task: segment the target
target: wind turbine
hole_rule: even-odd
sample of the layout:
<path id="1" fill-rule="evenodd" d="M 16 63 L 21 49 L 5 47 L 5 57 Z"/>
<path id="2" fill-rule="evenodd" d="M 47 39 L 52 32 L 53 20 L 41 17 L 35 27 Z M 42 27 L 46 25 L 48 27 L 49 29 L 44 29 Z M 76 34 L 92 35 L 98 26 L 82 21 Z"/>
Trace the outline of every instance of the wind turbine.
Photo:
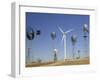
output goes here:
<path id="1" fill-rule="evenodd" d="M 58 27 L 62 34 L 63 34 L 62 39 L 62 40 L 64 43 L 64 59 L 66 62 L 67 58 L 67 54 L 66 41 L 66 37 L 68 33 L 72 31 L 72 29 L 69 30 L 64 32 L 60 27 Z"/>

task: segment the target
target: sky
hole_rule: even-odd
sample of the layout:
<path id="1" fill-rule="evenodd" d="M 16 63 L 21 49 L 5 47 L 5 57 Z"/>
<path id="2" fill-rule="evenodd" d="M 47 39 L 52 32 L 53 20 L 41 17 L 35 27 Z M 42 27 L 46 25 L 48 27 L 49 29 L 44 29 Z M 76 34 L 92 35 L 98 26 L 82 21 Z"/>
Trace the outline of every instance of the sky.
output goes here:
<path id="1" fill-rule="evenodd" d="M 83 57 L 89 55 L 89 32 L 87 35 L 88 37 L 86 41 L 86 47 L 84 46 L 83 31 L 83 25 L 86 24 L 88 25 L 88 29 L 89 27 L 89 15 L 81 15 L 77 14 L 79 15 L 73 14 L 64 14 L 43 13 L 26 12 L 26 31 L 31 27 L 34 31 L 35 33 L 38 30 L 42 31 L 41 32 L 41 34 L 37 36 L 35 36 L 33 40 L 28 40 L 27 35 L 26 38 L 26 58 L 28 61 L 28 57 L 29 58 L 27 54 L 28 54 L 27 48 L 28 50 L 28 48 L 32 49 L 30 51 L 30 58 L 34 60 L 41 59 L 42 61 L 46 61 L 53 60 L 53 51 L 55 47 L 58 51 L 57 55 L 59 60 L 63 60 L 64 58 L 64 46 L 62 42 L 61 44 L 62 34 L 58 28 L 58 27 L 62 28 L 63 31 L 66 31 L 72 29 L 73 31 L 67 34 L 66 41 L 67 39 L 67 44 L 66 42 L 67 48 L 67 58 L 72 58 L 72 50 L 73 46 L 71 40 L 71 36 L 74 34 L 76 34 L 77 38 L 77 41 L 75 45 L 75 55 L 78 56 L 78 50 L 80 50 L 80 56 Z M 55 40 L 52 40 L 51 36 L 51 32 L 56 32 L 56 36 Z M 84 52 L 84 49 L 87 49 L 87 53 Z"/>

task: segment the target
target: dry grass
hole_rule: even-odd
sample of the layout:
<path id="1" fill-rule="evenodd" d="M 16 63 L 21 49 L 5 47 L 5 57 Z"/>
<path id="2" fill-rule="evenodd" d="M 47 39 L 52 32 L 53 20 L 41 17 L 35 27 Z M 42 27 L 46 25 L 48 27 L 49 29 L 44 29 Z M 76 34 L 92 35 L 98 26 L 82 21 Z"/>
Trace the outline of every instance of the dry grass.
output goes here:
<path id="1" fill-rule="evenodd" d="M 89 64 L 90 62 L 89 58 L 85 58 L 81 59 L 69 60 L 63 61 L 65 60 L 63 60 L 55 62 L 52 61 L 48 62 L 36 63 L 32 63 L 25 66 L 27 67 L 35 67 L 48 66 L 55 66 L 68 65 L 78 65 Z"/>

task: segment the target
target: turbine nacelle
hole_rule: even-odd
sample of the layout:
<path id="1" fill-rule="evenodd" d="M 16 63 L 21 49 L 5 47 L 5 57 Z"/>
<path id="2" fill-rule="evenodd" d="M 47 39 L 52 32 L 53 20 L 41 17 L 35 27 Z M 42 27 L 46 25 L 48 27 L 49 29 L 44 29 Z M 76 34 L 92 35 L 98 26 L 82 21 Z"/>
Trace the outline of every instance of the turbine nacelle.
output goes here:
<path id="1" fill-rule="evenodd" d="M 68 33 L 64 32 L 63 35 L 66 35 Z"/>
<path id="2" fill-rule="evenodd" d="M 65 32 L 63 32 L 63 35 L 68 35 L 66 34 L 70 32 L 74 30 L 71 29 Z"/>
<path id="3" fill-rule="evenodd" d="M 64 32 L 60 27 L 58 27 L 62 34 L 65 35 L 70 32 L 74 30 L 71 29 L 69 30 Z"/>

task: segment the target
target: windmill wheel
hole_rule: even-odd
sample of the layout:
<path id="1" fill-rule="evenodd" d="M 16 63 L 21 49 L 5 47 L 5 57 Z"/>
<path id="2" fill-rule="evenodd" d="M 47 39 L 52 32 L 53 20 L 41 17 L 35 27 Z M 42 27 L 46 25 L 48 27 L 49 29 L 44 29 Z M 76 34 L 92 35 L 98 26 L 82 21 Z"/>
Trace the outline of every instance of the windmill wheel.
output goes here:
<path id="1" fill-rule="evenodd" d="M 56 37 L 56 33 L 54 32 L 51 33 L 51 38 L 54 40 Z"/>
<path id="2" fill-rule="evenodd" d="M 27 37 L 29 40 L 33 40 L 35 36 L 35 33 L 33 29 L 32 28 L 28 28 L 30 29 L 27 29 L 27 34 L 26 32 Z"/>

